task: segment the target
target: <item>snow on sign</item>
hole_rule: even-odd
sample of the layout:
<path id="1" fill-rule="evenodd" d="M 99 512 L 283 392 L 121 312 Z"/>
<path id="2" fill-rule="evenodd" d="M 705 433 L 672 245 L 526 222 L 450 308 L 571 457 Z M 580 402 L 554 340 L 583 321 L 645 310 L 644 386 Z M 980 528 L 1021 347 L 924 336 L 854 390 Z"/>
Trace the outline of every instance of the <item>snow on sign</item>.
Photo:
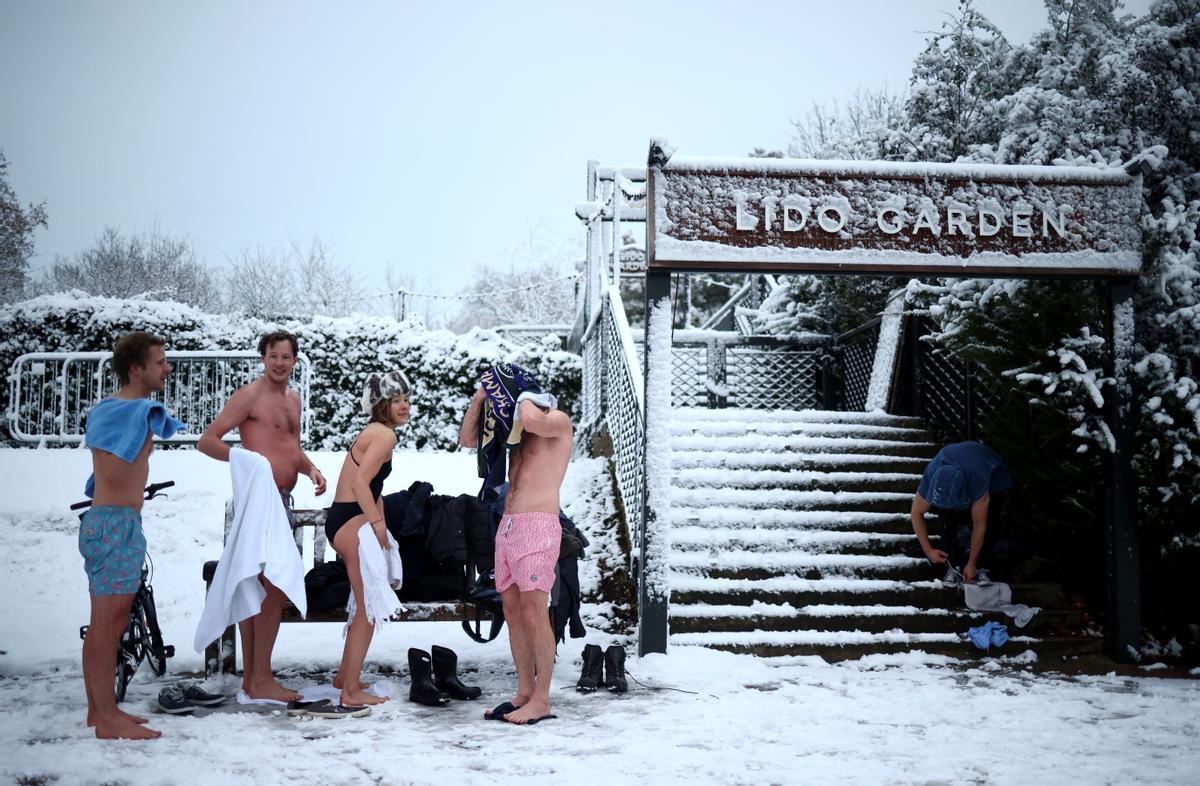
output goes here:
<path id="1" fill-rule="evenodd" d="M 1140 179 L 1119 168 L 1098 168 L 883 162 L 675 157 L 660 142 L 652 142 L 649 165 L 648 256 L 650 269 L 695 269 L 922 274 L 1081 277 L 1130 277 L 1140 273 Z"/>

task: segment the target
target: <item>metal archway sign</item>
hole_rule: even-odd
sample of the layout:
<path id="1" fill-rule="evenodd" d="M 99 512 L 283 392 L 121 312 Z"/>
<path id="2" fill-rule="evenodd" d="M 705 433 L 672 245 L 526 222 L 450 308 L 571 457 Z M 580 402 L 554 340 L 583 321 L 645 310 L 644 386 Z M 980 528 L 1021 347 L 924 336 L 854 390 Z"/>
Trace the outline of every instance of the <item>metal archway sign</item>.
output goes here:
<path id="1" fill-rule="evenodd" d="M 1108 495 L 1105 502 L 1110 651 L 1120 659 L 1136 657 L 1140 638 L 1140 588 L 1136 526 L 1136 487 L 1131 465 L 1136 419 L 1128 369 L 1133 338 L 1133 287 L 1142 267 L 1140 216 L 1142 208 L 1140 157 L 1122 167 L 1099 168 L 884 162 L 677 157 L 664 140 L 651 140 L 647 170 L 646 247 L 646 335 L 643 377 L 649 381 L 656 363 L 654 336 L 661 320 L 671 321 L 670 275 L 674 272 L 702 271 L 924 276 L 978 278 L 1050 278 L 1102 280 L 1108 282 L 1108 374 L 1117 380 L 1116 395 L 1106 398 L 1106 416 L 1115 441 Z M 644 478 L 642 527 L 639 536 L 639 649 L 641 653 L 667 651 L 669 589 L 653 585 L 662 571 L 646 559 L 658 553 L 654 543 L 656 514 L 650 490 L 668 483 L 670 468 L 649 459 L 650 446 L 643 435 Z M 643 413 L 647 425 L 660 416 L 663 403 L 646 394 Z"/>

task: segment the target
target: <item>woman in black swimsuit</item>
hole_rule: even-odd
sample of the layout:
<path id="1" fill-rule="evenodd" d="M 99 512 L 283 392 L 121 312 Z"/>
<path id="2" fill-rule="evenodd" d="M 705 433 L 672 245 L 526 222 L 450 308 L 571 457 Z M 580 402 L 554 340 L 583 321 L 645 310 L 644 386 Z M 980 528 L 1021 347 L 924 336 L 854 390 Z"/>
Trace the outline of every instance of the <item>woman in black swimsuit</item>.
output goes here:
<path id="1" fill-rule="evenodd" d="M 328 540 L 346 565 L 357 608 L 346 635 L 343 656 L 334 685 L 341 689 L 341 704 L 347 707 L 381 703 L 387 699 L 369 694 L 361 681 L 361 670 L 375 627 L 366 619 L 362 580 L 359 564 L 359 529 L 369 522 L 382 547 L 387 550 L 387 535 L 381 498 L 383 483 L 391 471 L 391 457 L 397 442 L 395 429 L 408 421 L 410 384 L 402 371 L 392 371 L 386 374 L 373 373 L 367 378 L 362 399 L 363 412 L 370 415 L 370 421 L 352 443 L 340 472 L 333 502 L 328 510 L 325 527 Z"/>

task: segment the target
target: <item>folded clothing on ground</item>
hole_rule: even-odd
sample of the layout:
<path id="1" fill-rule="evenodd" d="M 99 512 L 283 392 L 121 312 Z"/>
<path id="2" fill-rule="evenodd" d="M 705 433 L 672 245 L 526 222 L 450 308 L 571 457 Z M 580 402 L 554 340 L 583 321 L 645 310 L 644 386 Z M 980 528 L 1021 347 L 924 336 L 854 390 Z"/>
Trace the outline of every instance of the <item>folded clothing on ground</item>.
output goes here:
<path id="1" fill-rule="evenodd" d="M 981 611 L 994 611 L 1003 613 L 1013 619 L 1017 627 L 1024 628 L 1041 609 L 1011 602 L 1011 588 L 1007 583 L 997 582 L 978 581 L 963 585 L 965 603 L 969 609 Z"/>
<path id="2" fill-rule="evenodd" d="M 991 620 L 981 625 L 968 629 L 967 638 L 979 649 L 986 651 L 992 646 L 1001 647 L 1009 640 L 1006 626 Z"/>

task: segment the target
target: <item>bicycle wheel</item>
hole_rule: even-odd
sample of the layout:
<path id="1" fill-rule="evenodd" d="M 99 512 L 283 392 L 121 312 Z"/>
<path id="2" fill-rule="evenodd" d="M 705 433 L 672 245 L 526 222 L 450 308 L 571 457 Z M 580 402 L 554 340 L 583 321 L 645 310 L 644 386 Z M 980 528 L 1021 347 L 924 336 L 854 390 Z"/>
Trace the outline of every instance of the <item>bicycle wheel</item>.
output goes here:
<path id="1" fill-rule="evenodd" d="M 123 647 L 119 649 L 114 681 L 114 689 L 115 699 L 117 703 L 124 701 L 127 687 L 137 669 L 137 662 L 127 650 Z"/>
<path id="2" fill-rule="evenodd" d="M 167 656 L 157 618 L 152 589 L 148 585 L 144 584 L 136 599 L 141 609 L 144 628 L 147 634 L 147 640 L 145 650 L 145 656 L 155 676 L 162 676 L 166 673 L 167 663 Z"/>

